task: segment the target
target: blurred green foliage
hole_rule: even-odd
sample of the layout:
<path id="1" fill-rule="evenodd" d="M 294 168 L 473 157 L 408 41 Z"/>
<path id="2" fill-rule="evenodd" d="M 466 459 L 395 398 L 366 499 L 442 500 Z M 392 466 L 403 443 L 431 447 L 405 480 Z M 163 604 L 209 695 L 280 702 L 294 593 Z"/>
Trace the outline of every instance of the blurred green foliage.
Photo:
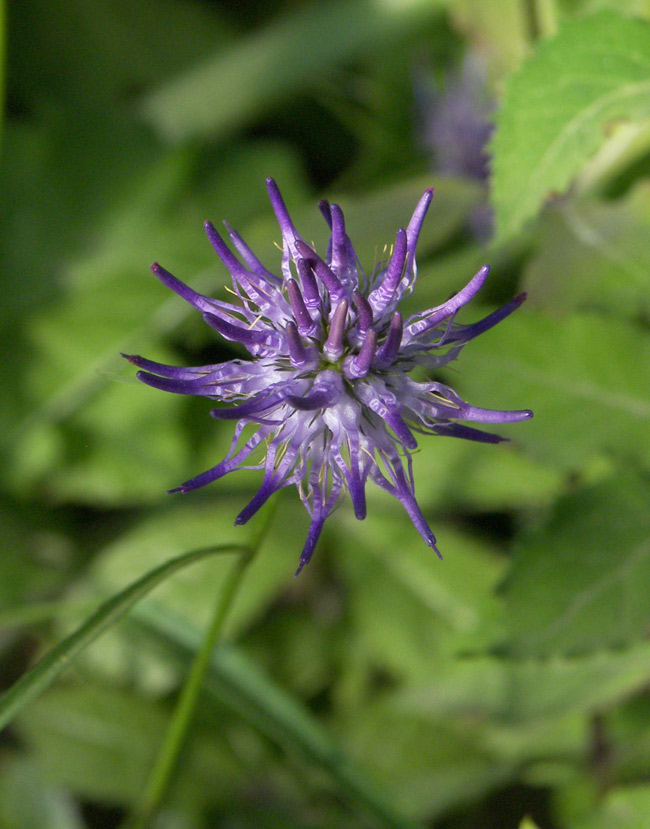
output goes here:
<path id="1" fill-rule="evenodd" d="M 429 826 L 444 829 L 643 828 L 650 822 L 650 146 L 650 4 L 645 0 L 280 0 L 265 4 L 199 0 L 12 0 L 8 3 L 0 214 L 0 458 L 0 673 L 4 690 L 112 596 L 176 555 L 216 544 L 249 544 L 257 526 L 234 528 L 231 522 L 258 486 L 258 475 L 244 471 L 191 495 L 167 498 L 164 491 L 217 462 L 229 447 L 231 427 L 209 418 L 207 401 L 167 396 L 137 383 L 120 350 L 190 366 L 229 358 L 233 353 L 147 271 L 154 259 L 205 293 L 226 297 L 227 276 L 202 236 L 201 221 L 228 219 L 270 268 L 278 269 L 278 231 L 266 200 L 264 177 L 275 176 L 302 234 L 318 243 L 326 237 L 315 203 L 324 196 L 342 204 L 357 252 L 370 268 L 427 185 L 437 193 L 421 239 L 415 310 L 446 300 L 487 260 L 494 267 L 473 318 L 525 288 L 529 301 L 516 315 L 469 346 L 444 376 L 476 406 L 534 409 L 534 421 L 502 429 L 513 442 L 499 447 L 424 437 L 414 460 L 418 497 L 437 534 L 445 562 L 432 556 L 398 506 L 380 491 L 369 492 L 368 519 L 357 523 L 347 503 L 329 520 L 313 562 L 296 581 L 292 577 L 309 520 L 294 491 L 286 491 L 229 615 L 225 642 L 214 654 L 183 758 L 155 827 Z M 177 572 L 92 645 L 10 724 L 0 742 L 0 827 L 63 829 L 120 826 L 137 803 L 229 562 L 217 556 Z M 484 65 L 487 92 L 496 102 L 491 185 L 439 173 L 428 132 L 438 98 L 470 54 Z M 495 235 L 476 234 L 475 217 L 491 203 L 497 217 Z"/>

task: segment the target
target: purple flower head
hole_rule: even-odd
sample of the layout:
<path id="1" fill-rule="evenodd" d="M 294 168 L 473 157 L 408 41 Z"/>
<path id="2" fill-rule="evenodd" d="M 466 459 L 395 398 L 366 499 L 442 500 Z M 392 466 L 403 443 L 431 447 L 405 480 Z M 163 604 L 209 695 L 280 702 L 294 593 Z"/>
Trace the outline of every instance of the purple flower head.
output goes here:
<path id="1" fill-rule="evenodd" d="M 123 355 L 142 370 L 136 375 L 144 383 L 168 392 L 205 396 L 228 405 L 212 410 L 213 418 L 237 421 L 230 451 L 220 463 L 171 491 L 187 493 L 240 468 L 264 469 L 262 487 L 235 520 L 242 525 L 277 491 L 294 483 L 312 520 L 297 572 L 310 560 L 324 523 L 344 493 L 348 490 L 357 519 L 366 518 L 365 484 L 369 479 L 399 500 L 424 541 L 438 553 L 436 541 L 416 501 L 410 452 L 417 447 L 415 433 L 445 435 L 490 443 L 503 439 L 460 422 L 502 423 L 529 419 L 533 412 L 480 409 L 466 403 L 453 389 L 437 381 L 418 382 L 409 375 L 416 367 L 435 370 L 455 359 L 465 344 L 509 315 L 525 298 L 523 294 L 480 321 L 466 326 L 455 322 L 456 313 L 481 289 L 490 269 L 485 265 L 452 299 L 404 320 L 397 306 L 412 291 L 416 280 L 415 250 L 420 230 L 434 192 L 428 189 L 419 202 L 407 227 L 398 230 L 390 258 L 368 275 L 362 269 L 347 235 L 341 207 L 321 201 L 319 207 L 332 233 L 324 259 L 298 235 L 274 180 L 266 179 L 270 199 L 283 236 L 282 277 L 268 271 L 232 227 L 226 226 L 236 257 L 210 222 L 204 226 L 212 246 L 231 274 L 239 305 L 200 295 L 155 263 L 151 270 L 166 285 L 201 312 L 205 321 L 224 338 L 242 344 L 251 358 L 193 368 L 170 367 L 138 356 Z"/>

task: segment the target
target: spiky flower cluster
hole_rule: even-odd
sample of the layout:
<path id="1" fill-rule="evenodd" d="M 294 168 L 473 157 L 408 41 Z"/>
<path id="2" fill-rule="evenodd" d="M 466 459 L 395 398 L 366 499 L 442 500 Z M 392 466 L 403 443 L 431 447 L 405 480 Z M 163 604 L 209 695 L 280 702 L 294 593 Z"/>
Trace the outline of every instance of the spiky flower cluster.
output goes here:
<path id="1" fill-rule="evenodd" d="M 434 536 L 416 502 L 410 452 L 416 448 L 414 433 L 444 435 L 492 443 L 503 439 L 457 421 L 499 423 L 529 419 L 533 412 L 488 410 L 468 405 L 453 389 L 437 381 L 418 382 L 408 375 L 418 366 L 428 371 L 441 368 L 457 357 L 465 344 L 509 315 L 524 299 L 523 293 L 485 319 L 467 326 L 455 323 L 456 313 L 479 291 L 489 272 L 488 265 L 481 268 L 465 287 L 446 302 L 404 320 L 397 306 L 413 289 L 416 279 L 415 246 L 434 191 L 425 191 L 407 227 L 398 230 L 390 259 L 368 274 L 362 270 L 346 231 L 341 207 L 322 201 L 319 206 L 332 234 L 324 259 L 296 231 L 275 181 L 267 179 L 270 200 L 280 226 L 283 241 L 282 278 L 268 271 L 234 230 L 226 226 L 238 260 L 209 221 L 205 226 L 210 243 L 231 274 L 239 305 L 200 295 L 157 264 L 151 270 L 160 280 L 203 314 L 203 319 L 225 339 L 242 344 L 252 358 L 193 368 L 170 367 L 135 355 L 123 355 L 142 370 L 137 375 L 142 382 L 168 392 L 204 396 L 233 405 L 212 410 L 216 419 L 238 421 L 229 453 L 219 464 L 170 491 L 188 493 L 242 467 L 265 470 L 260 490 L 235 520 L 244 525 L 278 489 L 294 484 L 312 520 L 297 573 L 309 562 L 325 521 L 347 489 L 358 520 L 366 517 L 365 485 L 369 479 L 399 500 L 424 541 L 438 553 Z M 253 452 L 266 449 L 256 463 Z"/>

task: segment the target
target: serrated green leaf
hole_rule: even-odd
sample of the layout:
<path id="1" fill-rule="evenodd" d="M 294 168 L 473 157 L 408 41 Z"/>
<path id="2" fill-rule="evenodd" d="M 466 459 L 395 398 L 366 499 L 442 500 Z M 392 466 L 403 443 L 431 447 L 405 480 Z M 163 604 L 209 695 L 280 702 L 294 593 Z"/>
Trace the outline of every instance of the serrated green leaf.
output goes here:
<path id="1" fill-rule="evenodd" d="M 522 537 L 504 588 L 508 603 L 508 618 L 511 644 L 517 653 L 528 654 L 568 653 L 614 646 L 623 646 L 646 635 L 650 624 L 648 597 L 650 590 L 650 485 L 630 472 L 610 479 L 590 489 L 577 491 L 559 502 L 555 514 L 545 525 Z"/>
<path id="2" fill-rule="evenodd" d="M 499 237 L 508 237 L 535 215 L 548 195 L 564 191 L 586 161 L 604 143 L 611 125 L 621 120 L 647 118 L 650 114 L 650 24 L 609 11 L 602 11 L 592 16 L 566 22 L 556 36 L 541 43 L 536 52 L 508 82 L 502 107 L 497 118 L 497 128 L 493 142 L 493 195 Z"/>

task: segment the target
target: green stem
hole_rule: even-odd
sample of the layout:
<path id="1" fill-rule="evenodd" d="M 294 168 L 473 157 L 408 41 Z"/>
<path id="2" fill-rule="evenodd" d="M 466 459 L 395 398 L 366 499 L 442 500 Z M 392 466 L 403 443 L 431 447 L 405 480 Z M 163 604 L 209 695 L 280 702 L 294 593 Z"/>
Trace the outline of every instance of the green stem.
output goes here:
<path id="1" fill-rule="evenodd" d="M 273 513 L 268 509 L 266 519 L 247 553 L 241 555 L 235 563 L 218 595 L 211 620 L 196 654 L 172 716 L 170 724 L 140 800 L 126 826 L 130 829 L 146 829 L 160 807 L 171 780 L 186 739 L 216 644 L 220 638 L 227 618 L 247 569 L 259 548 Z"/>

